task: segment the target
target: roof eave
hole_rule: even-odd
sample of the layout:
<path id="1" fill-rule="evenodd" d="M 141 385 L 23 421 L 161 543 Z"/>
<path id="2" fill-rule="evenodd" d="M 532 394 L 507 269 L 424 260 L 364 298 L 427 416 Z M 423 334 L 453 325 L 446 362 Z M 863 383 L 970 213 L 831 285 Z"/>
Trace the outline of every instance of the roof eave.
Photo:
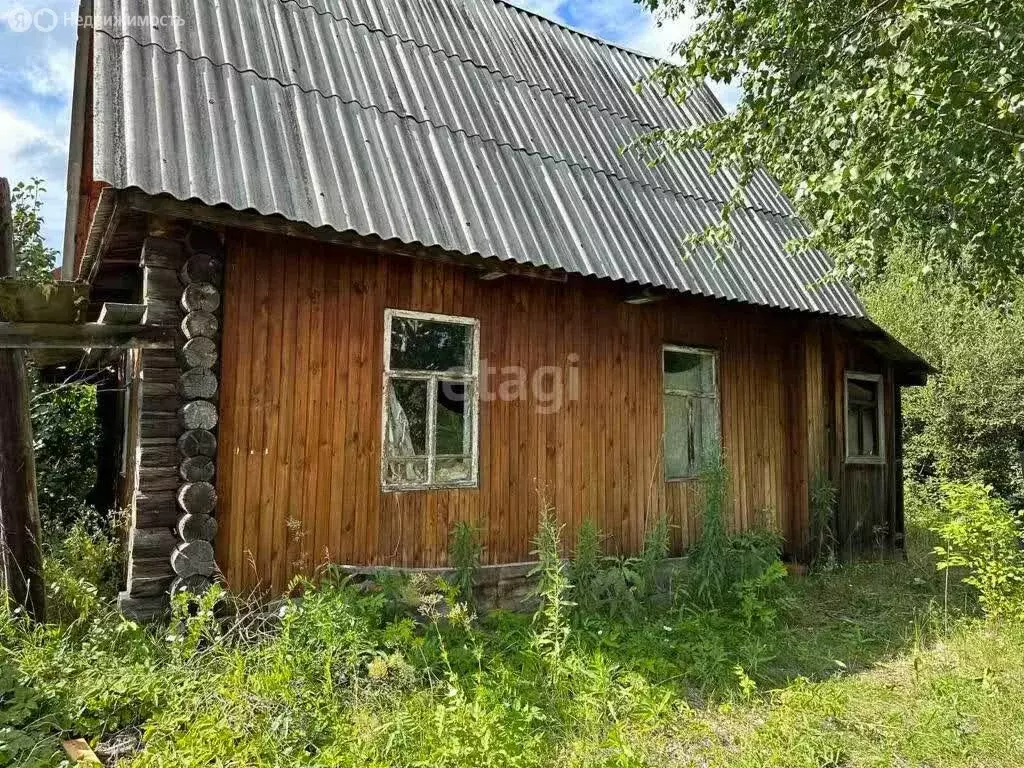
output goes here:
<path id="1" fill-rule="evenodd" d="M 93 0 L 81 0 L 79 8 L 79 22 L 76 47 L 66 187 L 67 200 L 61 270 L 61 275 L 74 280 L 74 274 L 80 206 L 83 165 L 86 152 L 85 144 L 87 112 L 87 95 L 89 83 L 89 65 L 92 49 L 92 29 L 83 22 L 92 16 Z"/>

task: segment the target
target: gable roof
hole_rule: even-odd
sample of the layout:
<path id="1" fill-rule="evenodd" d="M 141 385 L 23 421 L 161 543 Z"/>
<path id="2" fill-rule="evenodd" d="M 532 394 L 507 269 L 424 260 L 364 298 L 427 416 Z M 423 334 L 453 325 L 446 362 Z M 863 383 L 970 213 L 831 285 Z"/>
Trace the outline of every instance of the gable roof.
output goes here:
<path id="1" fill-rule="evenodd" d="M 113 186 L 265 214 L 336 230 L 742 302 L 851 317 L 866 317 L 852 289 L 838 282 L 812 286 L 832 268 L 830 258 L 820 251 L 786 252 L 785 243 L 807 231 L 776 184 L 765 174 L 757 174 L 744 206 L 729 220 L 735 236 L 733 252 L 721 259 L 707 247 L 683 258 L 682 238 L 716 222 L 735 179 L 729 172 L 708 173 L 708 156 L 694 150 L 653 168 L 618 148 L 655 127 L 684 127 L 719 118 L 723 110 L 707 87 L 698 88 L 682 105 L 632 86 L 656 65 L 654 60 L 592 38 L 496 0 L 148 0 L 147 11 L 156 16 L 187 12 L 176 25 L 103 26 L 111 20 L 138 13 L 131 0 L 95 0 L 94 75 L 94 177 Z"/>

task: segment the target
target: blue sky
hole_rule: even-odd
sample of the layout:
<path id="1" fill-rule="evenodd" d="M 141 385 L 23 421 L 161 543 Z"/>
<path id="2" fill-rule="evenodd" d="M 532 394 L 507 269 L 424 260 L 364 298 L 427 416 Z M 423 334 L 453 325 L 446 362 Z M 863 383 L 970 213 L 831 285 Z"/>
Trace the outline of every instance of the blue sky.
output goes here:
<path id="1" fill-rule="evenodd" d="M 50 246 L 60 250 L 63 240 L 67 155 L 76 30 L 74 20 L 79 0 L 0 0 L 0 174 L 14 182 L 36 176 L 44 178 L 48 189 L 44 202 L 45 236 Z M 661 24 L 629 0 L 515 0 L 516 4 L 595 35 L 653 55 L 667 56 L 672 43 L 684 37 L 689 28 L 688 20 L 673 20 Z M 53 30 L 45 32 L 33 27 L 19 33 L 8 24 L 10 12 L 22 8 L 34 13 L 44 11 L 40 18 L 47 27 L 54 23 Z M 736 89 L 715 89 L 728 107 L 736 102 Z"/>

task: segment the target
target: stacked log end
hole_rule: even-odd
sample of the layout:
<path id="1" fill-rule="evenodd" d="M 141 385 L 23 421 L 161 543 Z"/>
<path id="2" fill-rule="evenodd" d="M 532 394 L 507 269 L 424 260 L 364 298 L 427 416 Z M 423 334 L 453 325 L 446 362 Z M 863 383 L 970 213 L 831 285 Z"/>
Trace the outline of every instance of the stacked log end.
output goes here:
<path id="1" fill-rule="evenodd" d="M 175 351 L 144 351 L 137 366 L 137 460 L 135 470 L 136 493 L 129 547 L 127 590 L 119 597 L 123 612 L 143 620 L 166 613 L 170 595 L 183 590 L 199 594 L 210 586 L 216 570 L 212 545 L 216 532 L 216 438 L 220 326 L 220 292 L 223 276 L 223 250 L 218 233 L 198 226 L 179 239 L 148 236 L 142 250 L 143 300 L 147 307 L 145 324 L 173 326 L 180 329 Z"/>
<path id="2" fill-rule="evenodd" d="M 216 236 L 204 230 L 193 229 L 185 239 L 188 256 L 178 273 L 182 287 L 179 303 L 183 316 L 180 325 L 184 342 L 179 355 L 181 372 L 177 386 L 183 402 L 178 417 L 183 432 L 178 441 L 178 487 L 176 501 L 181 513 L 175 528 L 178 541 L 169 559 L 176 577 L 169 588 L 173 595 L 183 590 L 194 594 L 203 592 L 210 586 L 216 570 L 213 543 L 217 528 L 215 513 L 217 498 L 214 482 L 216 473 L 216 429 L 218 421 L 219 319 L 223 265 L 223 256 Z"/>

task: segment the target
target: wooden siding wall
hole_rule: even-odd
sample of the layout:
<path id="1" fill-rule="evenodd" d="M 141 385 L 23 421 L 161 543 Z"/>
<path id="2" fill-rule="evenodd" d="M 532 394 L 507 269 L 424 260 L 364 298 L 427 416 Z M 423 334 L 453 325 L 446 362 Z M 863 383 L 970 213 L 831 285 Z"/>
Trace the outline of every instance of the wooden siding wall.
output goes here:
<path id="1" fill-rule="evenodd" d="M 833 363 L 832 374 L 835 383 L 832 396 L 832 406 L 836 427 L 833 431 L 836 440 L 833 479 L 840 491 L 837 536 L 839 545 L 847 557 L 866 551 L 889 547 L 903 538 L 902 520 L 896 509 L 896 484 L 902 482 L 900 464 L 895 452 L 895 403 L 899 395 L 892 369 L 875 354 L 855 344 L 850 338 L 836 332 L 830 345 Z M 848 371 L 882 374 L 883 426 L 885 462 L 878 464 L 860 464 L 845 462 L 845 375 Z"/>
<path id="2" fill-rule="evenodd" d="M 804 316 L 692 298 L 638 306 L 623 303 L 625 288 L 579 277 L 562 283 L 510 277 L 486 282 L 465 268 L 250 232 L 228 232 L 218 470 L 219 515 L 218 560 L 232 588 L 284 587 L 291 575 L 328 561 L 362 565 L 438 566 L 446 564 L 449 530 L 461 519 L 483 526 L 486 563 L 528 561 L 537 518 L 539 489 L 545 489 L 571 539 L 583 518 L 594 517 L 616 551 L 637 551 L 649 520 L 666 510 L 673 525 L 674 547 L 678 552 L 700 535 L 694 484 L 662 480 L 662 344 L 714 347 L 719 353 L 723 441 L 730 468 L 734 528 L 747 528 L 767 513 L 798 548 L 806 541 L 808 483 L 814 467 L 825 463 L 828 378 L 825 326 Z M 479 489 L 382 493 L 379 474 L 384 309 L 388 307 L 479 318 L 482 366 L 568 366 L 577 355 L 580 397 L 549 416 L 538 412 L 535 400 L 481 402 Z"/>

